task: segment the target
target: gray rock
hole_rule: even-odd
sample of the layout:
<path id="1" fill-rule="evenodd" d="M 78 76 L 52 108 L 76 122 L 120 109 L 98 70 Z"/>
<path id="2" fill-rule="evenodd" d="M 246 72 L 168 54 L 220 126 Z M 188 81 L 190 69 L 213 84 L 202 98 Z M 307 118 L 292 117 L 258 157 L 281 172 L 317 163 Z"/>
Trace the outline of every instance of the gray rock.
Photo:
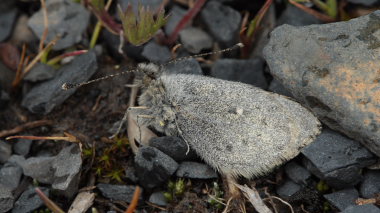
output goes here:
<path id="1" fill-rule="evenodd" d="M 73 45 L 81 41 L 82 39 L 82 35 L 85 31 L 89 22 L 90 13 L 81 4 L 68 0 L 51 0 L 46 2 L 47 11 L 49 20 L 55 20 L 49 22 L 49 28 L 45 43 L 46 44 L 55 39 L 56 35 L 61 37 L 53 47 L 54 50 L 59 50 L 64 49 Z M 29 20 L 28 24 L 35 34 L 41 39 L 44 31 L 44 21 L 43 10 L 41 9 L 32 16 Z"/>
<path id="2" fill-rule="evenodd" d="M 143 50 L 142 52 L 142 56 L 143 56 L 148 60 L 152 62 L 159 63 L 164 63 L 170 60 L 171 59 L 171 55 L 170 51 L 168 47 L 157 44 L 155 41 L 150 41 L 149 43 L 145 45 Z"/>
<path id="3" fill-rule="evenodd" d="M 349 21 L 320 25 L 312 25 L 305 27 L 295 27 L 287 25 L 283 25 L 275 29 L 271 34 L 270 41 L 264 50 L 264 56 L 270 68 L 271 72 L 285 87 L 291 91 L 295 98 L 312 110 L 324 124 L 335 130 L 343 132 L 350 137 L 359 141 L 380 157 L 380 113 L 376 97 L 380 97 L 380 92 L 377 88 L 379 79 L 377 72 L 380 68 L 380 63 L 374 63 L 378 58 L 378 52 L 380 45 L 380 38 L 377 32 L 380 21 L 380 10 L 369 15 L 360 17 Z"/>
<path id="4" fill-rule="evenodd" d="M 38 195 L 35 190 L 35 188 L 30 188 L 22 193 L 18 200 L 15 202 L 14 207 L 12 210 L 12 213 L 19 213 L 32 212 L 37 209 L 43 206 L 44 204 L 43 202 Z M 48 198 L 50 190 L 48 188 L 40 187 L 40 189 Z"/>
<path id="5" fill-rule="evenodd" d="M 208 49 L 212 48 L 213 42 L 212 38 L 207 33 L 202 30 L 198 28 L 193 27 L 189 27 L 184 29 L 183 29 L 179 34 L 181 42 L 186 50 L 187 50 L 191 53 L 196 54 L 200 53 L 200 51 L 204 49 Z"/>
<path id="6" fill-rule="evenodd" d="M 380 193 L 380 171 L 376 170 L 378 171 L 368 170 L 363 176 L 363 180 L 361 184 L 360 183 L 360 188 L 359 190 L 362 198 L 374 198 L 376 193 Z"/>
<path id="7" fill-rule="evenodd" d="M 53 67 L 46 64 L 40 63 L 38 63 L 25 75 L 24 80 L 34 82 L 46 80 L 53 78 L 56 71 L 55 71 Z"/>
<path id="8" fill-rule="evenodd" d="M 160 192 L 155 192 L 151 194 L 149 198 L 149 202 L 160 206 L 166 206 L 167 204 L 166 198 L 165 197 L 162 191 Z"/>
<path id="9" fill-rule="evenodd" d="M 187 11 L 183 9 L 182 8 L 177 6 L 173 6 L 173 7 L 170 11 L 170 16 L 167 22 L 164 27 L 165 32 L 168 36 L 173 33 L 173 32 L 175 28 L 183 17 L 184 17 Z"/>
<path id="10" fill-rule="evenodd" d="M 347 207 L 351 206 L 356 205 L 355 202 L 359 195 L 358 196 L 358 192 L 356 189 L 352 188 L 353 189 L 346 189 L 339 191 L 334 192 L 330 194 L 325 194 L 324 196 L 330 203 L 336 207 L 341 211 L 345 210 Z"/>
<path id="11" fill-rule="evenodd" d="M 215 62 L 216 63 L 212 66 L 210 75 L 214 77 L 226 80 L 235 81 L 241 82 L 249 84 L 265 89 L 267 88 L 267 83 L 263 72 L 264 64 L 263 60 L 257 58 L 247 60 L 233 59 L 221 59 Z"/>
<path id="12" fill-rule="evenodd" d="M 17 13 L 17 9 L 15 8 L 2 12 L 0 12 L 0 42 L 1 42 L 8 38 L 10 35 L 13 28 L 13 26 L 15 22 Z"/>
<path id="13" fill-rule="evenodd" d="M 0 170 L 0 184 L 1 184 L 8 187 L 11 191 L 15 190 L 18 186 L 23 172 L 22 168 L 20 166 L 13 163 L 9 163 L 8 161 Z"/>
<path id="14" fill-rule="evenodd" d="M 35 179 L 40 183 L 49 184 L 53 183 L 54 177 L 54 172 L 52 168 L 53 160 L 54 162 L 54 157 L 32 157 L 27 159 L 26 159 L 24 163 L 22 165 L 24 175 L 27 176 L 31 177 Z"/>
<path id="15" fill-rule="evenodd" d="M 218 178 L 218 176 L 214 169 L 213 169 L 209 166 L 205 164 L 195 162 L 191 162 L 187 161 L 188 162 L 181 162 L 176 172 L 176 176 L 179 177 L 185 178 L 202 179 L 207 179 Z"/>
<path id="16" fill-rule="evenodd" d="M 196 59 L 192 58 L 184 60 L 183 60 L 170 64 L 165 67 L 165 71 L 166 73 L 175 74 L 188 74 L 203 75 L 203 73 L 201 67 Z"/>
<path id="17" fill-rule="evenodd" d="M 274 79 L 273 79 L 270 84 L 268 90 L 275 93 L 286 96 L 290 97 L 294 97 L 293 96 L 278 80 Z"/>
<path id="18" fill-rule="evenodd" d="M 14 152 L 19 155 L 25 156 L 28 155 L 29 152 L 32 144 L 33 142 L 32 140 L 24 139 L 18 139 L 17 142 L 14 143 L 13 148 Z"/>
<path id="19" fill-rule="evenodd" d="M 312 177 L 310 172 L 306 169 L 297 163 L 293 161 L 285 165 L 285 172 L 290 179 L 296 183 L 302 185 L 307 185 L 311 177 Z"/>
<path id="20" fill-rule="evenodd" d="M 130 203 L 132 199 L 136 186 L 126 185 L 119 185 L 105 184 L 101 183 L 97 185 L 97 187 L 101 192 L 103 196 L 109 199 L 116 201 L 122 201 Z M 141 195 L 140 198 L 141 200 Z"/>
<path id="21" fill-rule="evenodd" d="M 314 24 L 322 24 L 323 22 L 312 15 L 298 8 L 291 4 L 287 4 L 286 8 L 281 15 L 277 22 L 277 25 L 287 24 L 295 26 L 302 26 Z"/>
<path id="22" fill-rule="evenodd" d="M 141 147 L 138 151 L 135 156 L 135 163 L 136 175 L 138 176 L 140 185 L 144 186 L 146 188 L 153 188 L 167 181 L 172 174 L 176 171 L 178 167 L 178 163 L 168 156 L 159 150 L 153 147 Z"/>
<path id="23" fill-rule="evenodd" d="M 13 206 L 14 198 L 12 194 L 12 191 L 7 187 L 1 184 L 0 185 L 0 211 L 1 213 L 9 211 Z"/>
<path id="24" fill-rule="evenodd" d="M 13 155 L 8 159 L 8 163 L 12 163 L 21 167 L 23 167 L 23 165 L 25 162 L 26 161 L 24 156 L 20 155 Z"/>
<path id="25" fill-rule="evenodd" d="M 77 192 L 78 188 L 80 174 L 82 163 L 81 153 L 78 145 L 74 144 L 67 147 L 60 151 L 60 152 L 55 158 L 53 162 L 52 167 L 54 171 L 54 180 L 52 186 L 52 188 L 60 191 L 66 196 L 70 198 Z"/>
<path id="26" fill-rule="evenodd" d="M 313 143 L 306 147 L 301 151 L 305 158 L 304 162 L 308 170 L 321 179 L 325 180 L 330 186 L 337 188 L 345 188 L 356 185 L 362 178 L 360 170 L 365 167 L 372 164 L 376 161 L 375 156 L 359 143 L 343 136 L 338 133 L 325 128 L 320 135 L 316 139 Z"/>
<path id="27" fill-rule="evenodd" d="M 240 28 L 241 16 L 239 12 L 235 10 L 216 1 L 209 1 L 204 7 L 201 12 L 201 18 L 204 23 L 212 36 L 224 47 L 229 47 L 237 43 L 238 36 Z"/>
<path id="28" fill-rule="evenodd" d="M 278 195 L 284 198 L 288 198 L 290 197 L 302 189 L 302 187 L 296 183 L 289 179 L 286 179 L 284 183 L 278 186 L 277 185 L 276 191 Z"/>
<path id="29" fill-rule="evenodd" d="M 7 162 L 7 161 L 10 157 L 12 153 L 12 149 L 11 145 L 1 140 L 0 141 L 0 163 L 2 164 L 6 162 Z"/>
<path id="30" fill-rule="evenodd" d="M 175 160 L 175 161 L 180 162 L 184 160 L 188 160 L 195 159 L 196 155 L 194 151 L 192 150 L 191 149 L 187 155 L 186 154 L 188 150 L 188 147 L 185 141 L 182 139 L 178 137 L 172 136 L 165 136 L 163 137 L 159 137 L 153 138 L 149 141 L 149 145 L 156 148 L 161 151 Z"/>
<path id="31" fill-rule="evenodd" d="M 356 4 L 360 4 L 366 6 L 373 6 L 377 4 L 377 5 L 380 4 L 380 1 L 378 0 L 348 0 L 347 2 Z"/>
<path id="32" fill-rule="evenodd" d="M 94 52 L 90 51 L 88 53 L 78 56 L 69 64 L 64 66 L 58 70 L 54 78 L 50 80 L 38 84 L 29 91 L 23 98 L 22 102 L 22 106 L 28 109 L 30 112 L 42 114 L 47 114 L 53 110 L 53 108 L 61 104 L 70 96 L 76 91 L 76 89 L 62 90 L 62 83 L 78 83 L 86 81 L 94 74 L 97 69 L 96 57 Z"/>
<path id="33" fill-rule="evenodd" d="M 374 205 L 372 204 L 368 204 L 366 205 L 355 205 L 347 207 L 342 213 L 364 213 L 362 212 L 369 213 L 380 213 L 380 209 Z"/>

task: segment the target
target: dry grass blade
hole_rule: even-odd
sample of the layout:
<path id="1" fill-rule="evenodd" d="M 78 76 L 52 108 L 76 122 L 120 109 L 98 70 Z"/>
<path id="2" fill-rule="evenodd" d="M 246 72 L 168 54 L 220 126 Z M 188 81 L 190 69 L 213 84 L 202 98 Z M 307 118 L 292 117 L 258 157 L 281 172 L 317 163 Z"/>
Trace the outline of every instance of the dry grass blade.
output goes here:
<path id="1" fill-rule="evenodd" d="M 7 140 L 16 139 L 20 139 L 37 140 L 52 140 L 56 141 L 61 140 L 75 143 L 79 143 L 80 142 L 75 136 L 65 132 L 65 136 L 10 136 L 5 139 Z"/>
<path id="2" fill-rule="evenodd" d="M 43 10 L 44 26 L 44 31 L 41 38 L 39 46 L 39 51 L 42 51 L 43 50 L 44 42 L 46 39 L 48 32 L 48 19 L 47 10 L 45 2 L 45 0 L 40 0 L 41 4 L 42 12 Z"/>
<path id="3" fill-rule="evenodd" d="M 64 213 L 64 211 L 57 205 L 44 194 L 39 188 L 35 188 L 36 193 L 37 193 L 46 206 L 47 207 L 53 212 L 56 213 Z"/>
<path id="4" fill-rule="evenodd" d="M 292 0 L 289 0 L 290 3 L 304 11 L 325 22 L 333 22 L 336 20 L 328 16 L 318 12 L 301 4 L 296 2 Z"/>
<path id="5" fill-rule="evenodd" d="M 261 198 L 259 194 L 255 188 L 252 189 L 246 186 L 242 186 L 238 184 L 235 184 L 235 186 L 239 188 L 244 194 L 251 203 L 258 213 L 273 213 L 265 204 Z"/>
<path id="6" fill-rule="evenodd" d="M 16 134 L 25 130 L 26 129 L 34 128 L 36 127 L 48 125 L 52 125 L 54 123 L 50 120 L 37 120 L 39 121 L 34 121 L 26 123 L 22 125 L 18 126 L 14 128 L 13 129 L 0 131 L 0 137 L 7 137 L 5 136 Z"/>
<path id="7" fill-rule="evenodd" d="M 137 206 L 139 198 L 141 191 L 140 187 L 138 186 L 136 186 L 136 188 L 134 192 L 132 200 L 128 208 L 125 212 L 126 213 L 133 213 L 135 210 Z"/>

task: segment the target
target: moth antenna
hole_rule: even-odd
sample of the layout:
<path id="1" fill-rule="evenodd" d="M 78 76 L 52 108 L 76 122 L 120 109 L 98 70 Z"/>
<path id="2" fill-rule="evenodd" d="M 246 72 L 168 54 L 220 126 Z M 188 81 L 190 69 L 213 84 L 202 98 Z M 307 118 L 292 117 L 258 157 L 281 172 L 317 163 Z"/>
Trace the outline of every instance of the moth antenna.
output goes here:
<path id="1" fill-rule="evenodd" d="M 83 82 L 75 84 L 68 83 L 64 83 L 61 88 L 64 90 L 67 90 L 80 87 L 86 85 L 103 80 L 110 78 L 111 78 L 122 75 L 129 73 L 136 72 L 140 70 L 138 69 L 132 69 L 134 70 L 129 70 L 113 74 L 102 77 L 85 82 Z"/>
<path id="2" fill-rule="evenodd" d="M 170 61 L 159 66 L 163 67 L 173 63 L 176 63 L 180 61 L 186 60 L 192 58 L 203 57 L 209 55 L 217 54 L 220 53 L 229 52 L 235 50 L 235 49 L 244 47 L 244 44 L 242 43 L 237 43 L 231 47 L 216 51 L 215 51 L 204 53 L 188 56 L 183 57 L 176 59 Z"/>

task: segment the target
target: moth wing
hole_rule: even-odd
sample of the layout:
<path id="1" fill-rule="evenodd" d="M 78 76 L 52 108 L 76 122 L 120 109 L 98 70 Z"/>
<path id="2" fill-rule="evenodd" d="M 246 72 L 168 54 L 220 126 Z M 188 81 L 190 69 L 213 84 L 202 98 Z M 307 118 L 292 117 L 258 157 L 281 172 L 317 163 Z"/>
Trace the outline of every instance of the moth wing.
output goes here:
<path id="1" fill-rule="evenodd" d="M 168 98 L 177 106 L 176 121 L 181 135 L 206 162 L 224 174 L 241 175 L 248 178 L 261 175 L 299 154 L 300 149 L 313 141 L 320 131 L 320 124 L 313 114 L 299 104 L 283 96 L 268 92 L 249 85 L 245 84 L 201 76 L 180 74 L 163 76 L 162 81 L 165 87 Z"/>

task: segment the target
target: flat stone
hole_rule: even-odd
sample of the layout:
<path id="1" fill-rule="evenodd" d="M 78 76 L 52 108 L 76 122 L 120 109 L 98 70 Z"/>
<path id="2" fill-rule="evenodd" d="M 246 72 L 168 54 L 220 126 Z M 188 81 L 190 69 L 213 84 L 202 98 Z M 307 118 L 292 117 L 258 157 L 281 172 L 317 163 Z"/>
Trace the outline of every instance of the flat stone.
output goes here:
<path id="1" fill-rule="evenodd" d="M 183 17 L 185 16 L 187 12 L 186 10 L 181 8 L 181 7 L 175 5 L 170 11 L 170 16 L 167 22 L 164 27 L 165 32 L 168 36 L 172 34 L 175 28 Z"/>
<path id="2" fill-rule="evenodd" d="M 295 26 L 304 26 L 314 24 L 322 24 L 323 22 L 312 15 L 298 8 L 291 4 L 287 4 L 286 9 L 283 11 L 276 24 L 278 25 L 287 24 Z"/>
<path id="3" fill-rule="evenodd" d="M 298 184 L 289 179 L 286 179 L 284 183 L 276 187 L 276 190 L 277 194 L 283 198 L 288 198 L 290 197 L 301 190 L 303 188 Z"/>
<path id="4" fill-rule="evenodd" d="M 376 170 L 370 170 L 363 174 L 363 180 L 361 184 L 360 185 L 359 192 L 360 190 L 361 197 L 366 198 L 374 198 L 378 192 L 379 194 L 380 192 L 380 171 Z"/>
<path id="5" fill-rule="evenodd" d="M 203 73 L 201 67 L 196 59 L 192 58 L 184 60 L 183 60 L 170 64 L 165 67 L 165 73 L 174 74 L 188 74 L 203 75 Z"/>
<path id="6" fill-rule="evenodd" d="M 360 170 L 365 167 L 377 162 L 375 156 L 359 143 L 329 129 L 324 129 L 320 135 L 316 139 L 313 143 L 304 148 L 301 152 L 305 156 L 304 163 L 308 170 L 319 178 L 325 180 L 329 186 L 337 188 L 346 188 L 349 186 L 353 186 L 360 182 L 362 178 Z"/>
<path id="7" fill-rule="evenodd" d="M 236 59 L 223 59 L 217 60 L 214 64 L 211 69 L 210 75 L 214 77 L 226 80 L 235 81 L 250 84 L 263 89 L 267 89 L 267 83 L 263 73 L 264 63 L 262 59 L 256 58 L 246 60 Z"/>
<path id="8" fill-rule="evenodd" d="M 54 171 L 54 180 L 51 188 L 61 191 L 65 196 L 70 198 L 77 192 L 78 188 L 79 181 L 82 162 L 81 153 L 78 144 L 73 144 L 64 148 L 60 152 L 55 158 L 52 164 L 52 167 Z"/>
<path id="9" fill-rule="evenodd" d="M 0 12 L 0 42 L 4 41 L 6 39 L 10 36 L 11 33 L 16 19 L 17 13 L 18 12 L 16 8 L 15 8 L 2 12 Z"/>
<path id="10" fill-rule="evenodd" d="M 13 206 L 14 198 L 12 194 L 12 191 L 7 187 L 1 184 L 0 185 L 0 212 L 6 212 L 10 210 Z"/>
<path id="11" fill-rule="evenodd" d="M 60 36 L 60 38 L 53 47 L 54 50 L 59 50 L 67 48 L 81 41 L 82 39 L 82 35 L 87 28 L 89 21 L 90 15 L 89 11 L 84 8 L 81 4 L 74 2 L 70 0 L 51 0 L 46 2 L 46 7 L 48 15 L 49 24 L 49 28 L 45 43 L 46 44 L 53 40 L 58 36 Z M 29 20 L 28 24 L 35 34 L 41 39 L 44 31 L 44 20 L 43 9 L 41 8 L 38 12 L 34 13 L 32 17 Z"/>
<path id="12" fill-rule="evenodd" d="M 138 177 L 140 185 L 144 186 L 146 188 L 153 188 L 158 186 L 167 181 L 172 174 L 176 171 L 178 167 L 178 163 L 168 156 L 159 150 L 153 147 L 141 147 L 138 151 L 135 156 L 135 164 L 136 174 Z"/>
<path id="13" fill-rule="evenodd" d="M 143 56 L 148 60 L 151 62 L 159 63 L 161 64 L 167 62 L 171 59 L 171 55 L 170 51 L 168 47 L 157 44 L 155 41 L 151 41 L 145 45 L 142 52 L 142 56 Z"/>
<path id="14" fill-rule="evenodd" d="M 285 172 L 290 179 L 296 183 L 302 185 L 307 185 L 311 177 L 312 177 L 310 172 L 302 166 L 297 163 L 293 161 L 285 165 Z"/>
<path id="15" fill-rule="evenodd" d="M 0 141 L 0 163 L 2 164 L 6 162 L 7 162 L 7 161 L 10 157 L 12 153 L 12 149 L 11 145 L 1 140 Z"/>
<path id="16" fill-rule="evenodd" d="M 128 185 L 117 185 L 107 184 L 99 183 L 101 184 L 97 184 L 97 187 L 101 192 L 103 196 L 114 201 L 122 201 L 130 203 L 132 199 L 136 186 Z M 140 198 L 141 200 L 141 196 L 140 194 Z"/>
<path id="17" fill-rule="evenodd" d="M 380 209 L 374 205 L 372 204 L 367 204 L 365 205 L 355 205 L 347 207 L 342 213 L 364 213 L 362 212 L 369 213 L 380 213 Z"/>
<path id="18" fill-rule="evenodd" d="M 8 187 L 11 191 L 15 190 L 18 186 L 23 172 L 22 168 L 20 166 L 13 163 L 9 163 L 8 161 L 0 170 L 0 184 L 1 184 Z"/>
<path id="19" fill-rule="evenodd" d="M 165 199 L 164 192 L 160 191 L 162 192 L 155 192 L 151 194 L 149 198 L 149 202 L 160 206 L 166 206 L 167 204 L 166 197 Z"/>
<path id="20" fill-rule="evenodd" d="M 80 83 L 86 81 L 95 73 L 97 69 L 97 65 L 96 56 L 94 52 L 91 51 L 82 55 L 75 57 L 73 61 L 59 69 L 53 79 L 38 84 L 31 89 L 23 98 L 22 102 L 22 106 L 26 108 L 33 113 L 43 114 L 47 114 L 53 110 L 57 106 L 61 104 L 76 91 L 77 88 L 67 90 L 63 90 L 62 87 L 63 83 L 73 83 L 71 84 Z"/>
<path id="21" fill-rule="evenodd" d="M 270 68 L 271 74 L 282 83 L 285 87 L 291 91 L 295 98 L 312 110 L 322 122 L 331 128 L 340 131 L 364 144 L 368 148 L 380 157 L 380 109 L 379 102 L 380 92 L 378 88 L 380 64 L 376 62 L 379 54 L 380 38 L 378 31 L 380 23 L 380 10 L 367 15 L 349 21 L 318 25 L 312 25 L 305 27 L 298 27 L 283 25 L 275 29 L 271 34 L 270 41 L 264 50 L 264 56 Z"/>
<path id="22" fill-rule="evenodd" d="M 202 179 L 207 179 L 218 178 L 218 176 L 214 169 L 213 169 L 209 166 L 205 164 L 194 162 L 185 161 L 185 162 L 180 163 L 180 164 L 176 172 L 176 176 L 179 177 L 185 178 Z"/>
<path id="23" fill-rule="evenodd" d="M 339 191 L 334 192 L 330 194 L 325 194 L 324 196 L 330 203 L 336 207 L 341 211 L 345 210 L 347 207 L 351 206 L 356 205 L 355 202 L 358 197 L 359 197 L 358 192 L 356 189 L 352 188 L 350 189 L 346 189 Z"/>
<path id="24" fill-rule="evenodd" d="M 221 3 L 217 1 L 208 1 L 200 13 L 202 21 L 203 21 L 210 33 L 223 47 L 229 47 L 237 43 L 240 27 L 241 17 L 240 13 L 232 8 Z"/>
<path id="25" fill-rule="evenodd" d="M 55 73 L 55 69 L 53 67 L 46 64 L 40 63 L 38 63 L 25 75 L 24 80 L 34 82 L 46 80 L 53 78 Z"/>
<path id="26" fill-rule="evenodd" d="M 27 176 L 31 177 L 35 179 L 40 183 L 49 184 L 53 183 L 54 179 L 54 172 L 52 166 L 54 159 L 54 157 L 46 157 L 42 156 L 44 157 L 33 157 L 26 159 L 24 163 L 22 165 L 24 175 Z"/>
<path id="27" fill-rule="evenodd" d="M 32 140 L 24 139 L 18 139 L 17 142 L 14 143 L 13 148 L 14 152 L 19 155 L 25 156 L 28 155 L 29 152 L 32 144 L 33 142 Z"/>
<path id="28" fill-rule="evenodd" d="M 198 28 L 193 27 L 189 27 L 180 31 L 179 35 L 180 37 L 181 42 L 186 50 L 193 54 L 197 54 L 201 52 L 201 50 L 205 49 L 209 49 L 212 48 L 213 43 L 213 39 L 207 33 L 202 30 Z"/>
<path id="29" fill-rule="evenodd" d="M 44 203 L 38 195 L 35 190 L 35 188 L 30 188 L 22 193 L 18 200 L 15 202 L 14 207 L 12 210 L 12 213 L 19 213 L 32 212 L 37 209 L 43 206 L 45 204 Z M 44 187 L 40 187 L 40 189 L 48 198 L 50 190 L 49 189 Z"/>
<path id="30" fill-rule="evenodd" d="M 188 147 L 184 140 L 178 137 L 172 136 L 165 136 L 163 137 L 159 137 L 153 138 L 149 141 L 149 145 L 156 148 L 172 158 L 174 160 L 178 162 L 180 162 L 186 160 L 196 159 L 196 155 L 194 151 L 192 150 L 191 149 L 187 155 Z"/>

